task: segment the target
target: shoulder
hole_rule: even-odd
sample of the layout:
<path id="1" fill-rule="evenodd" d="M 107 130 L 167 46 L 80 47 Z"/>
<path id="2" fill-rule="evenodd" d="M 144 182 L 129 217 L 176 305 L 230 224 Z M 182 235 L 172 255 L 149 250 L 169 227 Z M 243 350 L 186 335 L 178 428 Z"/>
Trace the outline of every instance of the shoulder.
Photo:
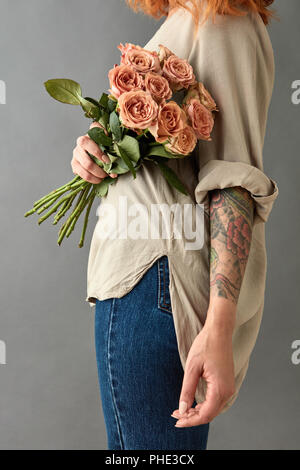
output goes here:
<path id="1" fill-rule="evenodd" d="M 265 27 L 259 15 L 249 12 L 242 16 L 223 15 L 217 14 L 214 20 L 210 18 L 205 22 L 201 24 L 200 22 L 195 40 L 200 40 L 204 38 L 209 38 L 213 43 L 219 41 L 237 41 L 248 42 L 248 45 L 255 44 L 257 37 L 260 32 L 262 24 L 265 30 Z"/>
<path id="2" fill-rule="evenodd" d="M 217 14 L 214 22 L 212 18 L 201 24 L 201 18 L 197 32 L 194 37 L 193 46 L 191 50 L 191 58 L 202 53 L 207 57 L 214 55 L 215 60 L 228 58 L 231 61 L 253 60 L 257 58 L 272 68 L 273 59 L 273 51 L 268 31 L 262 19 L 258 13 L 247 11 L 246 15 L 241 16 L 223 15 Z"/>
<path id="3" fill-rule="evenodd" d="M 217 15 L 214 23 L 211 19 L 200 25 L 188 58 L 189 62 L 193 67 L 198 80 L 203 81 L 216 100 L 220 107 L 223 103 L 223 109 L 228 109 L 239 101 L 243 94 L 248 98 L 252 93 L 254 103 L 256 94 L 261 98 L 263 103 L 269 100 L 272 92 L 274 80 L 274 61 L 273 52 L 267 30 L 260 16 L 249 12 L 247 15 L 241 16 Z M 242 105 L 246 100 L 241 100 Z"/>

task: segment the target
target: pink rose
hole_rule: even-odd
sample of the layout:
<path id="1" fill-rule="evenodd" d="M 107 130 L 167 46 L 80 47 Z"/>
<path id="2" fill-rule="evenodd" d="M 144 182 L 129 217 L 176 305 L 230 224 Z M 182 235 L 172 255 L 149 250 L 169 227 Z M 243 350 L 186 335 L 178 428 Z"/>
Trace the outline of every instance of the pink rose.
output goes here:
<path id="1" fill-rule="evenodd" d="M 195 132 L 191 126 L 186 126 L 178 133 L 177 137 L 173 137 L 169 139 L 169 143 L 165 146 L 167 150 L 172 153 L 184 155 L 188 155 L 195 149 L 197 142 L 197 138 Z"/>
<path id="2" fill-rule="evenodd" d="M 187 114 L 191 122 L 193 128 L 198 139 L 206 140 L 208 141 L 212 140 L 210 136 L 212 130 L 214 125 L 214 120 L 213 115 L 206 107 L 202 105 L 200 101 L 196 99 L 191 99 L 185 108 Z"/>
<path id="3" fill-rule="evenodd" d="M 125 65 L 129 65 L 137 72 L 141 74 L 145 74 L 148 72 L 154 72 L 161 73 L 160 63 L 159 58 L 157 53 L 146 50 L 139 46 L 134 45 L 126 42 L 125 47 L 122 43 L 118 47 L 121 51 L 122 54 L 121 59 L 121 64 Z"/>
<path id="4" fill-rule="evenodd" d="M 159 104 L 163 101 L 170 99 L 172 95 L 172 91 L 169 86 L 167 79 L 156 73 L 148 72 L 145 76 L 145 88 Z"/>
<path id="5" fill-rule="evenodd" d="M 167 59 L 172 55 L 174 55 L 172 51 L 171 51 L 166 47 L 160 44 L 159 47 L 159 59 L 161 63 L 165 61 Z"/>
<path id="6" fill-rule="evenodd" d="M 161 104 L 158 111 L 158 119 L 149 129 L 153 136 L 155 137 L 156 141 L 161 143 L 166 141 L 170 137 L 176 137 L 183 128 L 185 126 L 187 118 L 183 110 L 177 103 L 173 101 Z"/>
<path id="7" fill-rule="evenodd" d="M 124 65 L 119 66 L 117 65 L 112 69 L 110 70 L 108 75 L 111 89 L 108 91 L 117 99 L 125 92 L 141 89 L 143 89 L 144 83 L 143 78 L 133 69 L 130 66 Z"/>
<path id="8" fill-rule="evenodd" d="M 173 91 L 177 91 L 183 88 L 187 88 L 195 82 L 195 76 L 192 67 L 187 60 L 181 59 L 175 55 L 171 55 L 164 63 L 163 68 L 163 76 L 168 80 Z"/>
<path id="9" fill-rule="evenodd" d="M 139 90 L 137 91 L 131 91 L 123 93 L 118 100 L 118 106 L 120 115 L 120 119 L 123 125 L 132 129 L 146 129 L 153 124 L 153 123 L 157 118 L 158 110 L 158 106 L 149 93 L 145 91 Z"/>
<path id="10" fill-rule="evenodd" d="M 216 104 L 210 93 L 207 91 L 202 82 L 197 82 L 189 88 L 186 96 L 184 101 L 187 105 L 191 99 L 198 99 L 201 103 L 204 106 L 210 111 L 218 111 L 217 105 Z"/>

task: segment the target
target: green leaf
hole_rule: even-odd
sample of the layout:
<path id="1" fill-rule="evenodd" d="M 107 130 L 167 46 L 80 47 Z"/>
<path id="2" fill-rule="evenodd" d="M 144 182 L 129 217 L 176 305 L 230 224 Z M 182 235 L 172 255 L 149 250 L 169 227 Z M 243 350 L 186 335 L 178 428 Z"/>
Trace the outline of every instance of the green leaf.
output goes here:
<path id="1" fill-rule="evenodd" d="M 110 161 L 109 163 L 104 162 L 91 154 L 92 153 L 87 152 L 90 157 L 99 167 L 103 168 L 106 173 L 113 173 L 114 171 L 114 169 L 112 167 L 115 161 L 119 160 L 122 162 L 121 158 L 118 157 L 107 152 L 106 155 L 109 157 Z M 126 166 L 126 171 L 127 173 L 128 169 Z"/>
<path id="2" fill-rule="evenodd" d="M 105 109 L 107 108 L 108 104 L 108 94 L 104 93 L 103 93 L 100 98 L 99 102 L 100 106 L 104 108 Z"/>
<path id="3" fill-rule="evenodd" d="M 80 85 L 76 82 L 70 79 L 50 79 L 44 83 L 46 89 L 49 94 L 55 99 L 63 103 L 74 105 L 80 105 L 81 103 L 82 94 Z"/>
<path id="4" fill-rule="evenodd" d="M 158 161 L 157 163 L 163 175 L 168 183 L 175 188 L 180 192 L 186 195 L 188 194 L 186 189 L 182 182 L 180 181 L 174 171 L 161 161 Z"/>
<path id="5" fill-rule="evenodd" d="M 82 108 L 85 112 L 87 117 L 97 120 L 99 119 L 100 115 L 100 110 L 98 106 L 88 100 L 84 98 L 80 97 L 80 103 Z"/>
<path id="6" fill-rule="evenodd" d="M 120 159 L 119 158 L 119 157 L 108 152 L 106 153 L 112 163 Z"/>
<path id="7" fill-rule="evenodd" d="M 119 118 L 116 112 L 114 110 L 110 115 L 109 122 L 112 134 L 116 141 L 120 141 L 122 138 L 122 129 L 121 127 Z"/>
<path id="8" fill-rule="evenodd" d="M 128 168 L 128 167 L 122 159 L 121 157 L 117 157 L 117 159 L 114 163 L 111 169 L 112 174 L 113 173 L 120 174 L 124 174 L 129 172 L 130 171 Z"/>
<path id="9" fill-rule="evenodd" d="M 99 198 L 104 197 L 107 195 L 108 189 L 110 184 L 116 183 L 117 179 L 117 178 L 106 177 L 102 182 L 97 185 L 95 185 L 95 190 L 96 196 L 101 197 Z"/>
<path id="10" fill-rule="evenodd" d="M 97 144 L 100 146 L 101 145 L 107 147 L 111 146 L 112 145 L 112 141 L 111 137 L 107 136 L 104 131 L 104 130 L 98 127 L 91 128 L 88 132 L 89 137 Z"/>
<path id="11" fill-rule="evenodd" d="M 100 106 L 99 102 L 93 98 L 89 97 L 85 97 L 84 99 L 92 103 L 93 103 L 99 110 Z"/>
<path id="12" fill-rule="evenodd" d="M 99 123 L 106 129 L 107 129 L 107 125 L 109 121 L 109 115 L 107 111 L 101 110 L 100 117 L 98 120 Z"/>
<path id="13" fill-rule="evenodd" d="M 104 162 L 101 160 L 100 160 L 89 152 L 87 152 L 90 157 L 99 167 L 103 168 L 104 166 Z"/>
<path id="14" fill-rule="evenodd" d="M 132 174 L 135 179 L 136 177 L 136 172 L 133 165 L 131 160 L 129 156 L 126 151 L 127 150 L 121 149 L 123 148 L 118 145 L 120 144 L 115 144 L 115 146 L 117 149 L 117 151 L 120 156 L 123 160 Z"/>
<path id="15" fill-rule="evenodd" d="M 157 156 L 171 159 L 172 158 L 184 158 L 185 156 L 186 155 L 174 154 L 172 153 L 167 151 L 163 145 L 159 144 L 160 145 L 151 145 L 149 149 L 146 153 L 145 156 L 149 157 L 152 156 Z"/>
<path id="16" fill-rule="evenodd" d="M 115 109 L 117 105 L 117 101 L 110 98 L 109 97 L 107 104 L 107 105 L 109 112 L 113 112 Z"/>
<path id="17" fill-rule="evenodd" d="M 140 150 L 138 141 L 133 137 L 127 135 L 119 142 L 118 143 L 118 148 L 121 149 L 126 152 L 127 156 L 133 161 L 137 163 L 140 158 Z"/>
<path id="18" fill-rule="evenodd" d="M 115 151 L 120 158 L 124 161 L 119 163 L 117 168 L 116 173 L 122 174 L 130 170 L 134 177 L 136 177 L 135 167 L 137 167 L 137 163 L 140 159 L 140 153 L 139 144 L 137 140 L 133 137 L 127 135 L 119 142 L 114 144 Z M 112 167 L 112 172 L 114 172 L 116 168 Z"/>
<path id="19" fill-rule="evenodd" d="M 105 163 L 103 163 L 103 168 L 106 173 L 108 173 L 112 172 L 111 170 L 112 166 L 112 162 L 108 163 L 103 162 Z"/>

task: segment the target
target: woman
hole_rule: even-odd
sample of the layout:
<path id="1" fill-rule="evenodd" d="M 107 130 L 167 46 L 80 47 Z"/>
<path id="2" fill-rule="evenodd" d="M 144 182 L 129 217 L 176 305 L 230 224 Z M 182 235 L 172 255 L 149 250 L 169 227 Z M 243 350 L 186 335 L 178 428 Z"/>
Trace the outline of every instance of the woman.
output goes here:
<path id="1" fill-rule="evenodd" d="M 263 172 L 262 152 L 268 109 L 272 92 L 274 76 L 273 52 L 266 26 L 271 14 L 268 7 L 273 1 L 253 0 L 131 0 L 130 6 L 156 17 L 167 15 L 166 20 L 144 48 L 155 51 L 160 43 L 191 63 L 199 81 L 203 82 L 217 102 L 220 111 L 216 117 L 212 143 L 201 142 L 191 158 L 168 163 L 188 187 L 188 196 L 171 189 L 157 170 L 150 163 L 142 168 L 134 181 L 128 173 L 110 188 L 107 200 L 100 205 L 99 218 L 91 245 L 88 270 L 88 301 L 96 306 L 95 331 L 98 368 L 103 408 L 110 449 L 206 449 L 209 423 L 233 404 L 247 370 L 249 360 L 259 329 L 264 301 L 266 266 L 264 227 L 278 192 L 277 184 Z M 188 236 L 130 237 L 125 232 L 103 236 L 103 226 L 112 227 L 116 220 L 136 214 L 137 206 L 148 209 L 144 224 L 149 223 L 149 209 L 158 205 L 172 209 L 180 207 L 202 205 L 203 245 L 194 247 Z M 72 163 L 73 171 L 91 183 L 99 183 L 106 174 L 88 158 L 87 152 L 105 160 L 99 148 L 85 135 L 77 140 Z"/>

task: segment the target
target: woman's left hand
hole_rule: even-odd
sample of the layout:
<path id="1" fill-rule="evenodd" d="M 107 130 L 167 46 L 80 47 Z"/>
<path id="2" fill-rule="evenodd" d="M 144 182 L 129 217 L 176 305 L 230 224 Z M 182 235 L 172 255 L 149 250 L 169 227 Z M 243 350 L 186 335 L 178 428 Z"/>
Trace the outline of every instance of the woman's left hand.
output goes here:
<path id="1" fill-rule="evenodd" d="M 211 422 L 222 410 L 235 391 L 234 367 L 232 343 L 232 329 L 225 326 L 207 322 L 195 339 L 189 352 L 185 367 L 185 371 L 178 409 L 173 412 L 172 416 L 177 419 L 176 427 L 185 427 L 196 426 Z M 196 388 L 200 378 L 202 378 L 206 381 L 207 387 L 205 401 L 192 409 Z"/>

